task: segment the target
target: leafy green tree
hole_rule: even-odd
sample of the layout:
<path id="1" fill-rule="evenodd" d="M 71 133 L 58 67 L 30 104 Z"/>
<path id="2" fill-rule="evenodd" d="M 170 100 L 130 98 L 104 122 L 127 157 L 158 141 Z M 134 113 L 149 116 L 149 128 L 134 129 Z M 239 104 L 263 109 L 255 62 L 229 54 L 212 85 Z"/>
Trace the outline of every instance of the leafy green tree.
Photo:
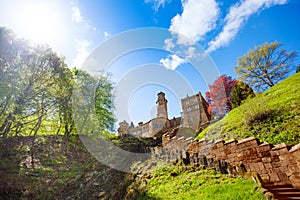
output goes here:
<path id="1" fill-rule="evenodd" d="M 61 99 L 66 100 L 66 96 L 72 96 L 69 94 L 65 95 L 65 90 L 72 90 L 70 85 L 66 84 L 70 81 L 72 74 L 65 63 L 63 58 L 59 56 L 47 46 L 35 46 L 31 45 L 24 40 L 16 38 L 12 31 L 4 28 L 0 28 L 0 86 L 1 95 L 0 98 L 0 109 L 1 113 L 0 124 L 0 136 L 6 137 L 10 134 L 18 135 L 22 133 L 22 135 L 36 135 L 41 127 L 46 126 L 45 121 L 55 120 L 55 116 L 59 112 L 58 107 L 61 103 Z"/>
<path id="2" fill-rule="evenodd" d="M 298 65 L 296 71 L 296 73 L 300 72 L 300 65 Z"/>
<path id="3" fill-rule="evenodd" d="M 113 89 L 113 85 L 109 78 L 109 76 L 101 76 L 99 77 L 95 95 L 95 106 L 97 119 L 99 120 L 99 126 L 104 129 L 107 129 L 113 132 L 115 120 L 113 112 L 114 106 L 114 97 L 112 93 Z"/>
<path id="4" fill-rule="evenodd" d="M 268 43 L 256 47 L 252 50 L 242 57 L 238 59 L 238 64 L 233 68 L 238 75 L 238 79 L 241 80 L 249 85 L 253 88 L 258 91 L 263 91 L 268 88 L 273 86 L 281 80 L 285 79 L 294 67 L 294 60 L 297 55 L 295 51 L 290 52 L 288 53 L 285 49 L 281 49 L 281 44 L 276 41 L 270 44 Z"/>
<path id="5" fill-rule="evenodd" d="M 232 108 L 235 108 L 241 105 L 245 99 L 254 97 L 255 95 L 251 87 L 245 83 L 241 81 L 238 81 L 234 86 L 231 92 L 231 99 Z"/>
<path id="6" fill-rule="evenodd" d="M 113 111 L 114 107 L 113 102 L 113 93 L 112 95 L 113 85 L 108 76 L 101 76 L 97 78 L 92 76 L 83 70 L 76 69 L 74 70 L 76 82 L 73 92 L 73 109 L 77 127 L 80 134 L 102 134 L 104 130 L 113 130 L 114 126 L 115 119 L 113 115 Z M 97 133 L 94 132 L 96 127 Z"/>
<path id="7" fill-rule="evenodd" d="M 29 135 L 36 137 L 39 133 L 48 134 L 63 134 L 68 141 L 69 135 L 76 132 L 74 117 L 84 124 L 90 122 L 94 122 L 100 130 L 113 130 L 115 120 L 113 116 L 113 97 L 112 92 L 113 86 L 108 76 L 101 76 L 98 80 L 82 70 L 76 70 L 71 71 L 67 66 L 63 57 L 59 56 L 46 45 L 41 46 L 31 45 L 27 41 L 17 38 L 11 30 L 0 27 L 0 132 L 0 136 L 5 140 L 8 136 Z M 74 102 L 74 92 L 78 88 L 80 92 L 79 102 Z M 74 113 L 74 108 L 85 108 Z"/>

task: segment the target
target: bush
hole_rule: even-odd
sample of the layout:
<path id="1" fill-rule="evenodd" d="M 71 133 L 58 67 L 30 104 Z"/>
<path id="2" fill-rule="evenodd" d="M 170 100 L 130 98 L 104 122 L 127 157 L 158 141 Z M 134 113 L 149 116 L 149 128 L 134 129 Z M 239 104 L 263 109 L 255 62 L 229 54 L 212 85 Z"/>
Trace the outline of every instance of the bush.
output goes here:
<path id="1" fill-rule="evenodd" d="M 245 99 L 246 100 L 247 98 L 251 98 L 255 96 L 255 95 L 252 88 L 248 85 L 245 83 L 241 81 L 238 81 L 234 86 L 231 93 L 231 98 L 232 108 L 235 108 L 241 105 Z"/>
<path id="2" fill-rule="evenodd" d="M 267 101 L 261 97 L 257 97 L 259 98 L 256 98 L 250 102 L 244 107 L 243 106 L 242 118 L 243 118 L 245 123 L 247 126 L 251 126 L 254 122 L 262 122 L 269 117 L 274 114 L 274 113 L 273 109 L 272 111 Z"/>

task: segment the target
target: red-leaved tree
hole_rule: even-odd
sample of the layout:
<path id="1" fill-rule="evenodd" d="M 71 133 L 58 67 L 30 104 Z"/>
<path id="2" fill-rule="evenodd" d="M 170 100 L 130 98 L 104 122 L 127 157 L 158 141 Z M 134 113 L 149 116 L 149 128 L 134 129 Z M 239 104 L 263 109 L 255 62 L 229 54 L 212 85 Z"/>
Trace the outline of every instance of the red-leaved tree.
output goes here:
<path id="1" fill-rule="evenodd" d="M 209 86 L 210 91 L 206 93 L 206 99 L 209 105 L 208 112 L 213 113 L 217 115 L 224 115 L 231 110 L 231 105 L 230 101 L 231 91 L 233 87 L 237 81 L 230 76 L 223 74 L 215 80 L 213 84 Z"/>

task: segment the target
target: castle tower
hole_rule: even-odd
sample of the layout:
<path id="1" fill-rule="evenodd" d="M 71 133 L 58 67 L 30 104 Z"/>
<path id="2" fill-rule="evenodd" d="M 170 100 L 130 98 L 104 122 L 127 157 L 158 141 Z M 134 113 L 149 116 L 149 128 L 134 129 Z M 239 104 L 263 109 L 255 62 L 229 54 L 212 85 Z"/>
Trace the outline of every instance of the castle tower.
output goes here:
<path id="1" fill-rule="evenodd" d="M 161 92 L 157 94 L 158 96 L 157 103 L 156 101 L 157 107 L 157 118 L 164 118 L 168 119 L 167 104 L 168 102 L 166 98 L 165 97 L 165 93 Z"/>
<path id="2" fill-rule="evenodd" d="M 195 130 L 199 129 L 201 125 L 209 122 L 210 120 L 210 116 L 208 112 L 207 111 L 208 105 L 204 98 L 203 97 L 200 92 L 197 94 L 189 97 L 188 95 L 185 99 L 181 99 L 182 108 L 183 112 L 182 113 L 183 121 L 183 125 L 188 126 L 194 129 Z"/>

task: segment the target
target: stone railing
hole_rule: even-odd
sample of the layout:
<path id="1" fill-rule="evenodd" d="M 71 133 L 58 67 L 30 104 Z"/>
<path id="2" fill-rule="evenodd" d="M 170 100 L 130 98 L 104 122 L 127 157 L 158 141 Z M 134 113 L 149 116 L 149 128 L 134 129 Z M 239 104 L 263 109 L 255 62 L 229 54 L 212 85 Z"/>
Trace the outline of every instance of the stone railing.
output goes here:
<path id="1" fill-rule="evenodd" d="M 300 144 L 293 146 L 287 145 L 283 143 L 274 146 L 266 142 L 260 143 L 258 139 L 251 137 L 240 141 L 234 140 L 225 141 L 221 140 L 213 143 L 205 140 L 194 140 L 191 138 L 181 138 L 171 137 L 166 133 L 162 138 L 162 143 L 170 161 L 175 161 L 182 160 L 188 163 L 199 165 L 205 165 L 217 168 L 221 172 L 233 174 L 240 174 L 244 172 L 258 173 L 263 182 L 272 182 L 279 185 L 284 184 L 291 184 L 296 188 L 300 188 Z"/>

